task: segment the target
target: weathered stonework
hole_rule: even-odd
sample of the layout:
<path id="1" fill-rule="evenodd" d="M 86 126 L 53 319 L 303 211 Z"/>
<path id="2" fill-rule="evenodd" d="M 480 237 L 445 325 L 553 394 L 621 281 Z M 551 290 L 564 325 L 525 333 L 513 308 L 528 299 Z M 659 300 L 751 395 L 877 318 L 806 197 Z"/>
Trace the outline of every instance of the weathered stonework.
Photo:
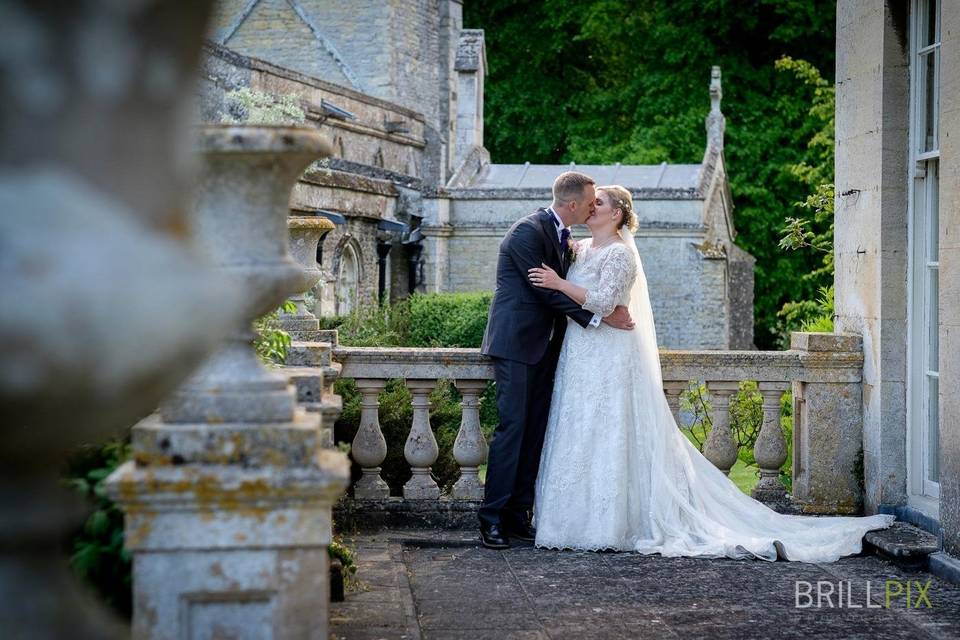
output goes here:
<path id="1" fill-rule="evenodd" d="M 349 482 L 349 465 L 344 454 L 324 447 L 320 412 L 295 408 L 295 395 L 285 378 L 265 369 L 253 353 L 250 331 L 236 331 L 229 341 L 162 404 L 159 413 L 136 424 L 131 438 L 133 457 L 107 478 L 107 493 L 125 512 L 125 545 L 133 557 L 134 606 L 133 635 L 139 638 L 225 637 L 325 638 L 327 634 L 328 547 L 331 537 L 331 506 Z M 231 289 L 244 291 L 244 321 L 250 322 L 314 280 L 287 255 L 289 192 L 298 175 L 313 160 L 329 152 L 329 143 L 312 129 L 276 126 L 208 126 L 196 132 L 203 163 L 187 221 L 200 249 L 227 278 Z M 303 222 L 315 231 L 318 219 Z"/>

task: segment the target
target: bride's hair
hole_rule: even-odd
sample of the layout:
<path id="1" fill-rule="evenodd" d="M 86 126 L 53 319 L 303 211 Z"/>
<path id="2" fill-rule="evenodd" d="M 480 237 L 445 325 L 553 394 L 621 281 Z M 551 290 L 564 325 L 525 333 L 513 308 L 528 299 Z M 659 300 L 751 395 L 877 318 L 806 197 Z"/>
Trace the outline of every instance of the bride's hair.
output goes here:
<path id="1" fill-rule="evenodd" d="M 637 216 L 633 209 L 632 195 L 627 189 L 619 185 L 607 185 L 598 187 L 597 190 L 603 191 L 611 197 L 611 207 L 621 209 L 622 217 L 618 229 L 624 226 L 628 228 L 631 233 L 635 232 L 638 227 L 638 221 Z"/>

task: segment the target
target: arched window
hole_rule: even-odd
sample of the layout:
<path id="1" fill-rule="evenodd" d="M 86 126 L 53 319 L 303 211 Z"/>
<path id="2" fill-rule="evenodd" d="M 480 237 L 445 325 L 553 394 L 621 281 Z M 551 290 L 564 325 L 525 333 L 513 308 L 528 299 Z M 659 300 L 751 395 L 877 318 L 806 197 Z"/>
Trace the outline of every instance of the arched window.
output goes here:
<path id="1" fill-rule="evenodd" d="M 337 315 L 348 315 L 357 308 L 360 279 L 360 262 L 357 250 L 351 242 L 343 245 L 339 261 L 337 280 Z"/>

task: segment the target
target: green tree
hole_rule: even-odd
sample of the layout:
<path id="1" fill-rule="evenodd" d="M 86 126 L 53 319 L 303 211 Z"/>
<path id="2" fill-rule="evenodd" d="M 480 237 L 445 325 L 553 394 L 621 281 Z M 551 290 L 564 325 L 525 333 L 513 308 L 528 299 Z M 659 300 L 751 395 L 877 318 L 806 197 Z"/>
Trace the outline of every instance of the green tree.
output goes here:
<path id="1" fill-rule="evenodd" d="M 710 107 L 707 86 L 711 64 L 723 67 L 723 110 L 727 119 L 725 151 L 735 205 L 737 243 L 757 258 L 755 295 L 756 343 L 763 349 L 776 344 L 779 311 L 785 302 L 814 298 L 818 284 L 800 277 L 818 267 L 818 257 L 807 252 L 781 252 L 775 241 L 793 204 L 809 192 L 792 167 L 817 163 L 820 150 L 806 145 L 821 124 L 809 111 L 815 88 L 775 69 L 774 63 L 785 56 L 805 60 L 817 69 L 833 69 L 835 3 L 831 0 L 650 0 L 642 4 L 629 0 L 585 0 L 575 3 L 558 0 L 488 0 L 465 3 L 465 25 L 485 29 L 489 77 L 485 85 L 486 143 L 495 162 L 586 163 L 699 163 L 705 147 L 704 119 Z"/>

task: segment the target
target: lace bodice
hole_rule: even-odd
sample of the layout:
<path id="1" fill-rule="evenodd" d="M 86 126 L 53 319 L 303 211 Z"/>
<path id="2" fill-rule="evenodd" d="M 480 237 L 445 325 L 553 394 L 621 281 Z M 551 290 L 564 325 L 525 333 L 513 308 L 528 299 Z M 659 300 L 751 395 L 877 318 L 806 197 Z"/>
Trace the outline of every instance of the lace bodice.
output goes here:
<path id="1" fill-rule="evenodd" d="M 636 264 L 630 248 L 618 242 L 598 248 L 593 248 L 590 239 L 578 242 L 577 257 L 567 274 L 568 281 L 587 289 L 586 300 L 582 307 L 602 317 L 610 314 L 617 305 L 626 305 L 636 273 Z"/>

